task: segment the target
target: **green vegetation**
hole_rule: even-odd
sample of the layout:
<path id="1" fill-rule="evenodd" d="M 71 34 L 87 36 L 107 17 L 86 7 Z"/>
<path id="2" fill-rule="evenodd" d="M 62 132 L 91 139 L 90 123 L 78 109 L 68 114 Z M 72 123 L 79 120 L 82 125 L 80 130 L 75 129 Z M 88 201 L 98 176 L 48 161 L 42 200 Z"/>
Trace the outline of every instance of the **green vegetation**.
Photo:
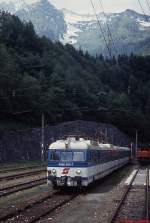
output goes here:
<path id="1" fill-rule="evenodd" d="M 21 160 L 16 162 L 2 163 L 0 161 L 0 171 L 14 169 L 25 168 L 27 168 L 34 167 L 32 168 L 44 165 L 46 166 L 46 163 L 41 163 L 43 162 L 36 160 L 38 161 L 23 161 Z"/>
<path id="2" fill-rule="evenodd" d="M 145 20 L 145 24 L 146 22 L 145 17 L 133 11 L 128 12 L 128 10 L 126 10 L 126 11 L 119 14 L 112 14 L 108 15 L 107 20 L 109 27 L 110 27 L 115 47 L 115 51 L 113 52 L 115 55 L 122 54 L 130 55 L 133 51 L 135 55 L 150 55 L 150 29 L 147 25 L 143 26 Z M 105 43 L 98 26 L 97 21 L 91 25 L 90 26 L 88 22 L 83 23 L 81 29 L 81 23 L 80 25 L 76 24 L 77 28 L 79 25 L 79 29 L 83 30 L 83 32 L 78 32 L 77 42 L 74 46 L 77 48 L 82 47 L 82 49 L 87 50 L 92 55 L 99 55 L 101 51 L 102 55 L 108 55 L 108 52 L 106 46 L 105 48 Z M 102 28 L 106 38 L 107 40 L 108 33 L 107 29 L 106 24 L 101 23 Z M 113 50 L 112 42 L 110 45 Z"/>
<path id="3" fill-rule="evenodd" d="M 130 57 L 124 56 L 119 56 L 117 60 L 115 58 L 109 59 L 105 59 L 101 56 L 94 58 L 87 53 L 83 53 L 81 50 L 77 51 L 70 45 L 63 46 L 60 42 L 54 43 L 44 37 L 41 38 L 36 35 L 32 23 L 22 23 L 18 17 L 2 12 L 0 15 L 0 106 L 0 114 L 1 120 L 5 121 L 12 120 L 16 122 L 22 122 L 32 126 L 38 126 L 41 122 L 41 112 L 45 113 L 47 123 L 55 123 L 64 121 L 80 119 L 111 123 L 115 125 L 125 132 L 130 136 L 134 136 L 136 128 L 139 130 L 141 140 L 145 141 L 149 141 L 150 135 L 150 56 L 142 57 L 131 55 Z"/>

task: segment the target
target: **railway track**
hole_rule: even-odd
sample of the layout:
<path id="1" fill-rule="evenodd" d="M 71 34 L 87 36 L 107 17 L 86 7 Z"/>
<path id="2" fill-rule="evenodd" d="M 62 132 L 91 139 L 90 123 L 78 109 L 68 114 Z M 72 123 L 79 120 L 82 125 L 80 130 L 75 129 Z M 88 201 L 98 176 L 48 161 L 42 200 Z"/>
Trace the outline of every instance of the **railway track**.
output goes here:
<path id="1" fill-rule="evenodd" d="M 149 211 L 150 213 L 149 207 L 150 209 L 150 202 L 149 198 L 150 200 L 149 191 L 149 187 L 150 183 L 149 179 L 150 173 L 149 169 L 147 169 L 147 173 L 146 184 L 146 189 L 145 198 L 146 196 L 145 202 L 146 200 L 145 207 L 145 212 L 146 220 L 148 220 L 149 222 L 150 218 L 150 214 Z"/>
<path id="2" fill-rule="evenodd" d="M 4 216 L 1 216 L 0 218 L 0 222 L 3 223 L 7 222 L 8 223 L 10 222 L 21 223 L 19 222 L 23 223 L 25 222 L 32 223 L 36 222 L 41 219 L 51 214 L 56 210 L 61 207 L 62 207 L 66 204 L 74 199 L 80 194 L 77 193 L 72 195 L 62 193 L 62 192 L 55 191 L 50 195 L 31 204 L 26 205 L 26 206 L 15 209 L 15 211 Z"/>
<path id="3" fill-rule="evenodd" d="M 31 169 L 39 168 L 42 166 L 40 165 L 34 165 L 32 166 L 24 167 L 16 168 L 18 167 L 14 168 L 5 168 L 0 170 L 0 174 L 11 172 L 18 171 L 26 170 Z"/>
<path id="4" fill-rule="evenodd" d="M 4 176 L 6 175 L 2 176 L 0 176 L 0 181 L 7 180 L 9 180 L 16 179 L 28 176 L 33 176 L 31 175 L 39 174 L 46 171 L 46 169 L 40 168 L 42 169 L 32 171 L 24 172 L 25 173 L 20 173 L 8 175 Z"/>
<path id="5" fill-rule="evenodd" d="M 0 190 L 0 198 L 3 197 L 5 197 L 11 194 L 21 191 L 25 190 L 41 185 L 46 183 L 47 177 L 43 177 L 45 178 L 42 178 L 35 180 L 30 181 L 22 183 L 16 184 L 12 186 L 5 187 L 1 189 Z"/>
<path id="6" fill-rule="evenodd" d="M 131 178 L 129 183 L 125 190 L 121 199 L 117 207 L 110 220 L 109 219 L 109 223 L 116 223 L 125 222 L 125 220 L 138 220 L 147 220 L 148 223 L 150 218 L 149 203 L 149 169 L 142 169 L 138 168 L 134 173 Z M 143 181 L 144 179 L 145 183 L 143 185 Z M 139 184 L 136 183 L 139 182 Z"/>

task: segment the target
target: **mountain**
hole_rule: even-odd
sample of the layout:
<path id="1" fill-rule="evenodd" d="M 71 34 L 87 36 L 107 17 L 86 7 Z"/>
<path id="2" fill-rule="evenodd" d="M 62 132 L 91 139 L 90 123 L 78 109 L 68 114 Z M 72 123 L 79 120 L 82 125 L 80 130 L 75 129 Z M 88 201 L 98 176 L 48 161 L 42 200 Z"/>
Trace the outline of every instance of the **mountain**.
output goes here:
<path id="1" fill-rule="evenodd" d="M 29 21 L 30 20 L 33 24 L 35 28 L 36 33 L 41 36 L 45 35 L 53 41 L 60 41 L 64 44 L 68 43 L 72 45 L 77 49 L 81 48 L 85 51 L 87 51 L 92 55 L 96 55 L 103 54 L 104 56 L 108 56 L 108 49 L 110 49 L 112 54 L 114 55 L 123 54 L 128 54 L 134 53 L 142 55 L 150 55 L 150 16 L 146 16 L 129 9 L 123 12 L 119 13 L 99 13 L 98 16 L 99 20 L 103 33 L 103 35 L 101 31 L 97 21 L 95 15 L 89 14 L 80 14 L 70 11 L 66 9 L 60 10 L 56 9 L 48 0 L 34 0 L 34 3 L 28 3 L 27 0 L 22 1 L 18 0 L 13 1 L 11 0 L 8 3 L 4 2 L 0 2 L 0 9 L 6 10 L 12 13 L 17 15 L 21 20 Z M 105 35 L 105 41 L 103 40 Z M 107 41 L 107 47 L 105 46 Z"/>
<path id="2" fill-rule="evenodd" d="M 26 21 L 30 21 L 33 23 L 36 33 L 41 36 L 45 35 L 47 37 L 54 41 L 56 41 L 63 37 L 64 32 L 66 32 L 66 22 L 65 24 L 63 12 L 62 13 L 59 9 L 58 11 L 54 6 L 50 4 L 48 0 L 44 0 L 38 1 L 32 4 L 27 3 L 27 1 L 21 1 L 17 0 L 15 1 L 11 1 L 7 3 L 3 2 L 0 3 L 0 9 L 5 10 L 3 11 L 8 11 L 18 16 L 21 20 Z"/>
<path id="3" fill-rule="evenodd" d="M 16 15 L 21 19 L 27 21 L 31 21 L 33 24 L 36 32 L 41 36 L 43 36 L 44 35 L 52 40 L 59 40 L 63 35 L 66 30 L 66 25 L 64 20 L 64 16 L 62 12 L 58 10 L 53 6 L 46 0 L 40 0 L 42 1 L 29 5 L 28 5 L 24 8 L 21 9 L 16 12 Z"/>
<path id="4" fill-rule="evenodd" d="M 12 2 L 1 2 L 0 5 L 0 9 L 4 11 L 8 11 L 12 13 L 15 13 L 16 12 L 16 8 L 14 3 Z"/>
<path id="5" fill-rule="evenodd" d="M 109 47 L 112 49 L 112 53 L 119 54 L 129 54 L 132 52 L 139 54 L 150 54 L 150 17 L 138 13 L 132 10 L 127 9 L 126 11 L 119 13 L 109 13 L 107 14 L 103 13 L 99 13 L 98 16 L 104 34 Z M 97 21 L 95 16 L 90 14 L 84 15 L 78 14 L 68 10 L 64 9 L 63 11 L 65 18 L 67 26 L 67 31 L 64 35 L 62 42 L 67 43 L 73 44 L 77 48 L 81 48 L 88 51 L 94 55 L 103 53 L 101 54 L 107 55 L 108 53 L 104 40 Z M 111 37 L 109 36 L 111 31 Z"/>
<path id="6" fill-rule="evenodd" d="M 17 13 L 15 12 L 17 11 L 21 8 L 25 7 L 26 5 L 27 4 L 23 1 L 17 0 L 11 1 L 12 0 L 5 2 L 7 1 L 4 1 L 0 2 L 0 8 L 1 10 L 11 12 L 13 14 Z"/>

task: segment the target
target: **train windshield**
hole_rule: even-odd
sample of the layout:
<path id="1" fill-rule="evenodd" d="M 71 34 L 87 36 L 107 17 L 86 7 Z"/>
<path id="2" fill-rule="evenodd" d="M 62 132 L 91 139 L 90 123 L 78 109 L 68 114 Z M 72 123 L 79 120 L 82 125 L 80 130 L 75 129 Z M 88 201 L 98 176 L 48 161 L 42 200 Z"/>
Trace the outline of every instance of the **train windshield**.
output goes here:
<path id="1" fill-rule="evenodd" d="M 73 161 L 84 161 L 85 160 L 84 156 L 84 152 L 74 152 L 73 159 Z"/>
<path id="2" fill-rule="evenodd" d="M 55 151 L 52 151 L 50 155 L 50 160 L 59 161 L 60 159 L 60 153 Z"/>
<path id="3" fill-rule="evenodd" d="M 72 152 L 61 152 L 61 161 L 72 161 Z"/>
<path id="4" fill-rule="evenodd" d="M 77 162 L 81 161 L 85 161 L 85 154 L 84 152 L 80 152 L 64 151 L 59 152 L 55 151 L 52 151 L 50 155 L 50 160 L 55 161 L 73 161 Z"/>

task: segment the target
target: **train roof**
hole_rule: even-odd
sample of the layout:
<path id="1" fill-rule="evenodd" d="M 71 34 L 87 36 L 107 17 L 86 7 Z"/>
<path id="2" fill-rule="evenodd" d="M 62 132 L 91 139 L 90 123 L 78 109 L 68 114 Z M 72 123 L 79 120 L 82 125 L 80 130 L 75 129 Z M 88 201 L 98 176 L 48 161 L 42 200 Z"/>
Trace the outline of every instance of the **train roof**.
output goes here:
<path id="1" fill-rule="evenodd" d="M 49 147 L 50 150 L 58 150 L 56 149 L 62 150 L 66 149 L 81 150 L 93 149 L 106 150 L 113 150 L 117 149 L 128 150 L 130 149 L 126 147 L 115 146 L 111 144 L 105 144 L 97 142 L 98 141 L 89 140 L 82 138 L 77 139 L 73 137 L 69 138 L 66 138 L 66 140 L 58 140 L 51 144 Z"/>

